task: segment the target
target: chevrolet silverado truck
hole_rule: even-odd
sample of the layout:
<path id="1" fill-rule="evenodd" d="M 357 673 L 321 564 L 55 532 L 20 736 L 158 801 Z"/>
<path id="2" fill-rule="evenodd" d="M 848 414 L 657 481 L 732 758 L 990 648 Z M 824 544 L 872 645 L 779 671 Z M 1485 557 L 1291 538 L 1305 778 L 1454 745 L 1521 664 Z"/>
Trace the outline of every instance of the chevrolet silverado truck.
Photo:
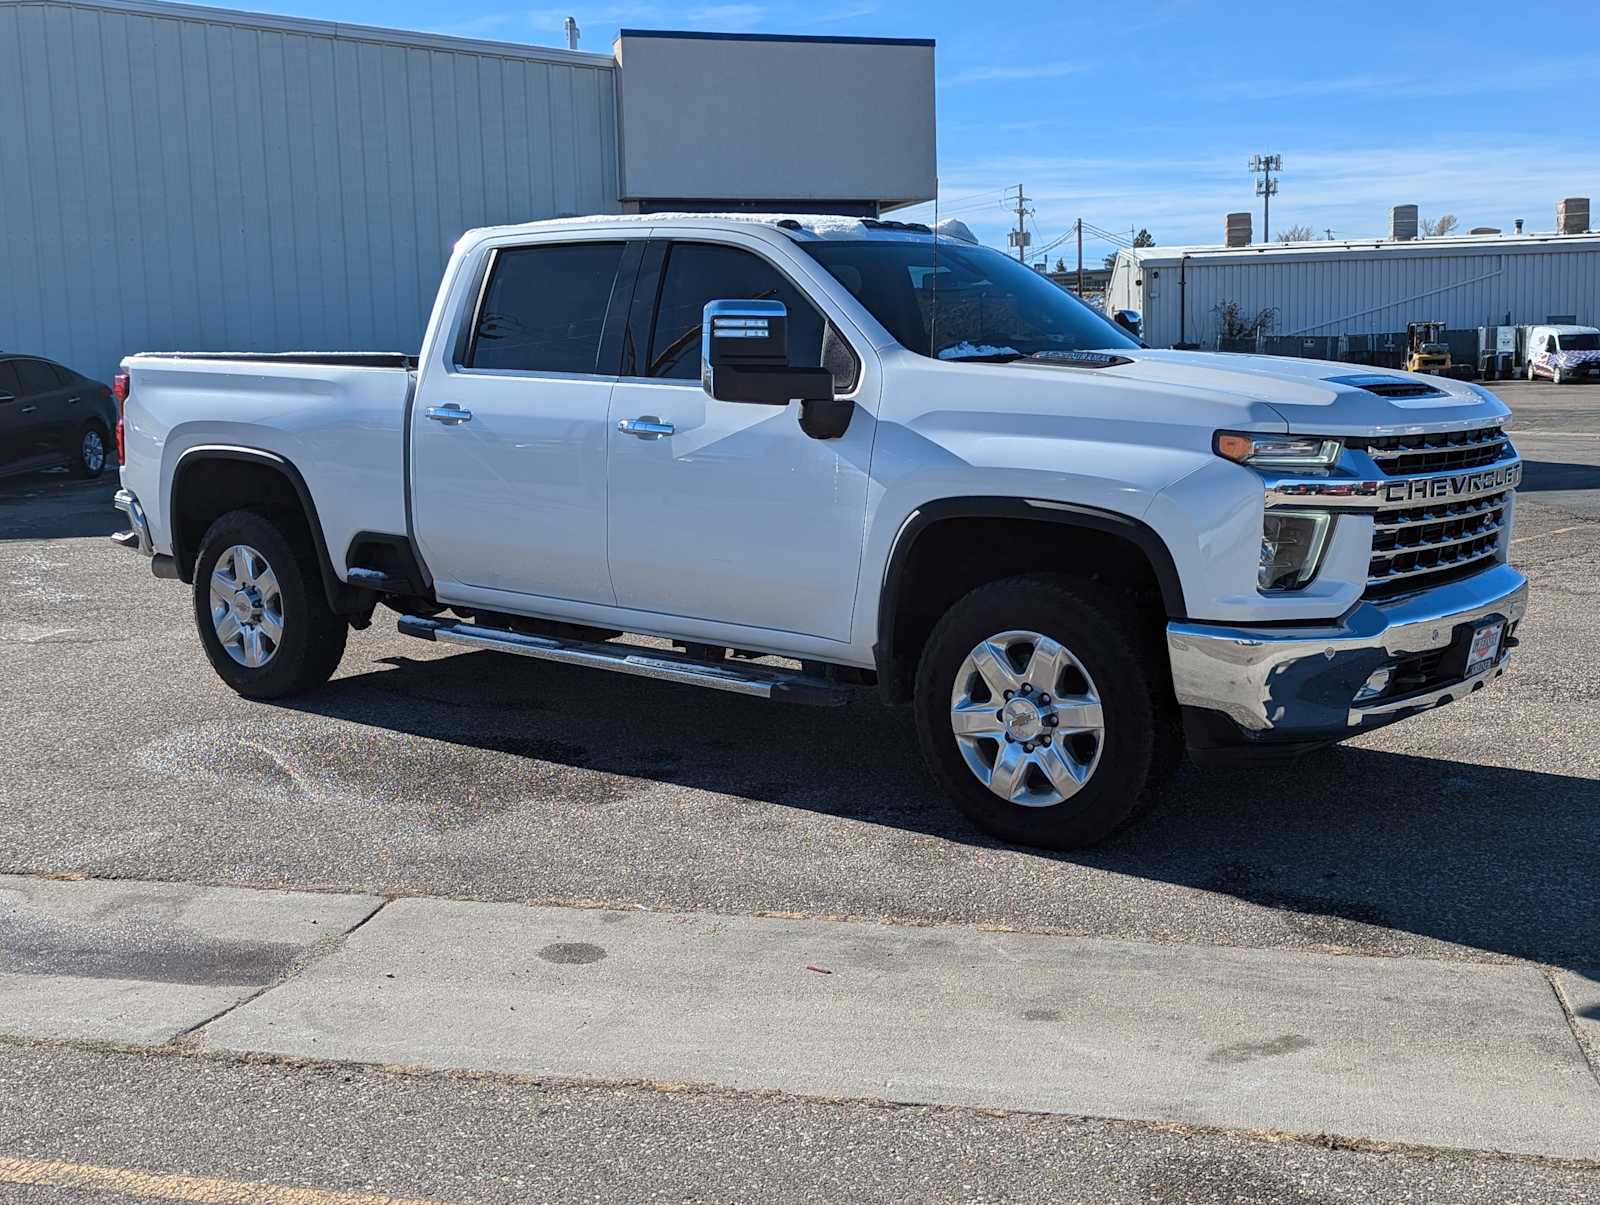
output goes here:
<path id="1" fill-rule="evenodd" d="M 995 251 L 914 223 L 817 217 L 655 215 L 562 220 L 471 231 L 455 246 L 417 358 L 397 354 L 139 354 L 116 377 L 123 543 L 150 558 L 155 574 L 190 584 L 199 639 L 219 677 L 247 698 L 275 698 L 318 688 L 381 603 L 410 637 L 753 696 L 827 706 L 874 689 L 887 704 L 909 704 L 931 777 L 976 825 L 1007 840 L 1055 849 L 1088 846 L 1135 817 L 1188 751 L 1202 765 L 1291 756 L 1466 697 L 1503 673 L 1525 610 L 1527 580 L 1507 562 L 1521 462 L 1505 430 L 1508 408 L 1473 383 L 1290 359 L 1149 349 L 1038 274 Z M 615 704 L 626 717 L 637 705 L 620 685 Z"/>

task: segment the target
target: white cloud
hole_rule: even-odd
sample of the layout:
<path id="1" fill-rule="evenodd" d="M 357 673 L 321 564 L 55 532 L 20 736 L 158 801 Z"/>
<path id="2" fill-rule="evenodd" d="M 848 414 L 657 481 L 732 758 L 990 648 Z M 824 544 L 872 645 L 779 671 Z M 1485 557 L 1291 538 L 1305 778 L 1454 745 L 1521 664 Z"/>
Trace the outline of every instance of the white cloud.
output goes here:
<path id="1" fill-rule="evenodd" d="M 999 64 L 974 68 L 952 74 L 940 82 L 948 87 L 982 82 L 1027 80 L 1060 77 L 1080 73 L 1085 69 L 1080 65 L 1063 63 L 1031 65 Z"/>

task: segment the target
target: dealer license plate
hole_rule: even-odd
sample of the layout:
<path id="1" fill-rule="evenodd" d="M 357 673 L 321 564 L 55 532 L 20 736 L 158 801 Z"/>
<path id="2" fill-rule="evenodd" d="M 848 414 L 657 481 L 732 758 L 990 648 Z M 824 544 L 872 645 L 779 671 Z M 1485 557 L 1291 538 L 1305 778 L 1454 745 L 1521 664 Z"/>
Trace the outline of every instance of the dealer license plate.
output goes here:
<path id="1" fill-rule="evenodd" d="M 1504 625 L 1504 621 L 1496 621 L 1481 626 L 1474 631 L 1469 649 L 1466 673 L 1469 678 L 1487 668 L 1493 663 L 1500 646 Z"/>

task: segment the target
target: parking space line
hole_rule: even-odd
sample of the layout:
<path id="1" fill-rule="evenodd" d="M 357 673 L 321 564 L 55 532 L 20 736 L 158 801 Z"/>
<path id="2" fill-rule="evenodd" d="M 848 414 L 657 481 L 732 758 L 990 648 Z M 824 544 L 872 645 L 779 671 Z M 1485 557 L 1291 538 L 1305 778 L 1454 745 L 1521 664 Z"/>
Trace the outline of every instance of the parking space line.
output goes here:
<path id="1" fill-rule="evenodd" d="M 0 1156 L 0 1183 L 113 1192 L 141 1198 L 204 1203 L 208 1205 L 263 1203 L 270 1205 L 435 1205 L 429 1202 L 391 1196 L 283 1186 L 260 1182 L 176 1175 L 114 1167 L 78 1164 L 54 1160 L 25 1159 Z"/>
<path id="2" fill-rule="evenodd" d="M 1551 531 L 1523 537 L 1519 537 L 1512 540 L 1513 545 L 1540 540 L 1577 530 L 1590 526 L 1589 524 L 1576 524 Z"/>

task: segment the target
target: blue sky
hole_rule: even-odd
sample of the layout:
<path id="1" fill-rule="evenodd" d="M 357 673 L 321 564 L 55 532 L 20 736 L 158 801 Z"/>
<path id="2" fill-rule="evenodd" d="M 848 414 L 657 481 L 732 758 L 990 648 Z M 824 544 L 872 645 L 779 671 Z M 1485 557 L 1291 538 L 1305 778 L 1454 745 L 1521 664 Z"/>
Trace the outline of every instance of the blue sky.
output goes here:
<path id="1" fill-rule="evenodd" d="M 308 16 L 543 44 L 562 44 L 562 18 L 570 12 L 581 23 L 583 49 L 607 52 L 619 27 L 936 38 L 940 185 L 945 213 L 966 220 L 983 240 L 1003 245 L 1009 222 L 1000 195 L 1020 182 L 1033 201 L 1036 247 L 1064 233 L 1078 216 L 1109 231 L 1148 227 L 1160 245 L 1220 242 L 1225 212 L 1251 208 L 1260 234 L 1260 209 L 1246 165 L 1254 152 L 1281 153 L 1285 168 L 1272 212 L 1274 232 L 1299 223 L 1343 237 L 1381 234 L 1390 204 L 1417 203 L 1426 218 L 1452 211 L 1464 226 L 1552 228 L 1558 196 L 1600 196 L 1600 4 L 1463 1 L 1450 5 L 1389 3 L 1283 4 L 1150 0 L 1133 6 L 1035 2 L 985 5 L 949 0 L 818 0 L 809 5 L 723 0 L 689 4 L 642 0 L 529 9 L 494 0 L 457 0 L 447 9 L 417 0 L 263 0 L 262 7 Z M 1085 261 L 1099 261 L 1109 247 L 1091 242 Z M 931 206 L 903 213 L 924 218 Z"/>

